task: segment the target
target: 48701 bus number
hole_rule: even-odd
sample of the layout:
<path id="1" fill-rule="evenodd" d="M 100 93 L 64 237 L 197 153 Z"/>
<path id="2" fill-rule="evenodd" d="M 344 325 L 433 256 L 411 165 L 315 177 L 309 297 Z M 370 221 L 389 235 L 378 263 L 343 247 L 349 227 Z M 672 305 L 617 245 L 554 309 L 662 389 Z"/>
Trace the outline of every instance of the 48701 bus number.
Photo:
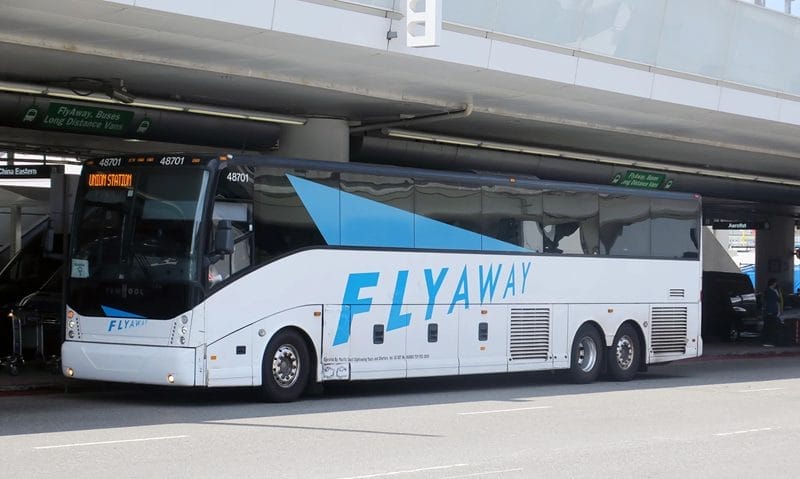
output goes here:
<path id="1" fill-rule="evenodd" d="M 229 172 L 226 177 L 227 180 L 231 182 L 240 182 L 245 183 L 249 181 L 249 174 L 242 172 Z"/>
<path id="2" fill-rule="evenodd" d="M 163 166 L 179 166 L 184 165 L 185 159 L 184 157 L 170 156 L 162 157 L 159 163 Z"/>

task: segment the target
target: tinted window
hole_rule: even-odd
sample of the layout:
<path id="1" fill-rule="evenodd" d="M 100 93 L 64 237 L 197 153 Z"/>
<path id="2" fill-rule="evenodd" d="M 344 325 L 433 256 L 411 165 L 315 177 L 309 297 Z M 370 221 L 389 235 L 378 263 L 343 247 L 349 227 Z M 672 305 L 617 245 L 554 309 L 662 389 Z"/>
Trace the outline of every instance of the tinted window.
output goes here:
<path id="1" fill-rule="evenodd" d="M 196 212 L 202 183 L 196 179 L 203 173 L 192 171 L 194 177 L 189 178 L 188 174 L 180 175 L 181 171 L 155 171 L 150 174 L 139 176 L 136 193 L 133 197 L 133 216 L 130 220 L 133 228 L 133 250 L 144 255 L 163 257 L 167 256 L 182 257 L 189 257 L 194 247 L 197 224 Z"/>
<path id="2" fill-rule="evenodd" d="M 599 254 L 599 229 L 598 199 L 596 194 L 592 193 L 560 192 L 552 191 L 544 193 L 543 202 L 543 240 L 544 252 L 548 253 L 585 254 Z"/>
<path id="3" fill-rule="evenodd" d="M 76 201 L 76 220 L 73 225 L 68 302 L 83 315 L 106 316 L 106 308 L 115 308 L 134 315 L 156 319 L 171 318 L 198 303 L 200 290 L 200 258 L 206 252 L 199 250 L 201 223 L 209 177 L 208 171 L 193 168 L 187 169 L 135 168 L 126 173 L 115 173 L 134 181 L 112 185 L 93 183 L 91 173 L 85 174 Z"/>
<path id="4" fill-rule="evenodd" d="M 287 173 L 297 178 L 305 178 L 305 173 L 282 168 L 256 167 L 255 177 L 253 210 L 256 241 L 257 262 L 262 263 L 270 260 L 277 256 L 305 247 L 323 245 L 327 244 L 321 233 L 289 179 Z M 338 191 L 338 179 L 334 178 L 334 174 L 329 172 L 313 172 L 313 178 L 307 178 L 315 183 L 331 187 Z M 331 206 L 337 211 L 336 224 L 338 224 L 338 195 L 336 195 L 336 204 Z M 338 235 L 333 243 L 338 244 Z"/>
<path id="5" fill-rule="evenodd" d="M 542 192 L 506 186 L 483 187 L 483 200 L 482 204 L 483 222 L 483 234 L 487 236 L 537 252 L 543 251 L 542 232 Z"/>
<path id="6" fill-rule="evenodd" d="M 414 244 L 414 223 L 412 213 L 414 209 L 413 182 L 409 178 L 387 177 L 348 173 L 341 173 L 341 244 L 351 246 L 396 247 L 412 248 Z"/>
<path id="7" fill-rule="evenodd" d="M 604 195 L 600 196 L 599 208 L 600 236 L 601 253 L 605 255 L 628 256 L 649 256 L 651 247 L 650 202 L 649 198 L 639 198 L 626 195 Z"/>
<path id="8" fill-rule="evenodd" d="M 481 192 L 479 187 L 448 184 L 444 184 L 436 182 L 417 182 L 415 189 L 415 211 L 419 216 L 415 218 L 415 247 L 420 248 L 440 248 L 472 250 L 480 250 L 482 246 L 480 234 L 481 228 Z M 446 234 L 442 234 L 442 228 L 427 219 L 435 220 L 460 228 L 448 230 Z"/>
<path id="9" fill-rule="evenodd" d="M 653 257 L 672 258 L 698 258 L 698 237 L 699 233 L 698 212 L 699 204 L 693 201 L 666 199 L 652 199 L 651 204 L 651 217 L 652 253 Z"/>

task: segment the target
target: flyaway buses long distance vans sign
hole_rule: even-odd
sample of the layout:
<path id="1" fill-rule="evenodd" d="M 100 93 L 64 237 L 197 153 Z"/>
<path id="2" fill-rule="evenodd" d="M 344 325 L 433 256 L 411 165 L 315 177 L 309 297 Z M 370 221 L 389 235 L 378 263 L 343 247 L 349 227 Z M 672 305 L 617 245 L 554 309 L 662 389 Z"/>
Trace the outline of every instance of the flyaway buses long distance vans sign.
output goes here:
<path id="1" fill-rule="evenodd" d="M 56 103 L 51 103 L 46 115 L 42 120 L 41 127 L 65 130 L 73 130 L 87 132 L 123 133 L 135 114 L 131 111 Z"/>
<path id="2" fill-rule="evenodd" d="M 673 185 L 673 180 L 667 178 L 666 174 L 648 172 L 633 170 L 628 170 L 624 173 L 619 173 L 615 174 L 611 181 L 613 185 L 636 188 L 651 189 L 670 189 Z"/>
<path id="3" fill-rule="evenodd" d="M 69 131 L 84 133 L 107 135 L 121 135 L 131 131 L 130 125 L 135 115 L 133 111 L 112 108 L 81 105 L 56 102 L 50 102 L 46 111 L 42 111 L 36 106 L 29 107 L 24 113 L 21 120 L 22 126 L 52 130 Z M 151 124 L 150 119 L 144 118 L 135 129 L 135 134 L 146 134 L 150 128 Z"/>

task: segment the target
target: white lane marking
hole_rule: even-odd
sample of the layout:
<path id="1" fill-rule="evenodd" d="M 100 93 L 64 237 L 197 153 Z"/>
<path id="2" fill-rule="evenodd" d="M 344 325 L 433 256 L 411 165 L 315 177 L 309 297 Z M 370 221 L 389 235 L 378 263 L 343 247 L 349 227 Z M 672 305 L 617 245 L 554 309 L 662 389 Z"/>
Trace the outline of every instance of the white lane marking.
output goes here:
<path id="1" fill-rule="evenodd" d="M 511 469 L 491 471 L 454 476 L 447 476 L 441 479 L 461 479 L 471 477 L 486 476 L 484 475 L 498 474 L 510 472 L 516 472 L 523 471 L 522 467 L 515 469 Z"/>
<path id="2" fill-rule="evenodd" d="M 537 406 L 535 407 L 518 408 L 510 409 L 491 410 L 485 411 L 468 412 L 456 413 L 459 415 L 472 415 L 485 414 L 500 413 L 522 411 L 528 410 L 549 409 L 553 406 Z"/>
<path id="3" fill-rule="evenodd" d="M 766 427 L 768 428 L 763 428 L 737 431 L 721 433 L 714 434 L 714 436 L 729 436 L 743 434 L 761 432 L 770 431 L 780 429 L 780 427 L 771 428 L 773 427 Z"/>
<path id="4" fill-rule="evenodd" d="M 392 476 L 406 474 L 410 474 L 429 471 L 438 470 L 448 469 L 460 467 L 465 467 L 470 464 L 451 464 L 453 465 L 433 466 L 435 467 L 422 468 L 410 470 L 394 471 L 390 472 L 367 475 L 353 476 L 341 478 L 338 479 L 367 479 L 372 478 Z"/>
<path id="5" fill-rule="evenodd" d="M 62 445 L 42 446 L 35 447 L 33 448 L 39 450 L 50 449 L 72 447 L 113 444 L 150 441 L 163 440 L 186 438 L 190 436 L 184 435 L 172 436 L 158 437 L 134 439 L 107 441 L 96 442 L 80 443 L 66 444 Z"/>
<path id="6" fill-rule="evenodd" d="M 760 392 L 769 391 L 773 391 L 782 390 L 786 388 L 782 388 L 778 387 L 779 388 L 764 388 L 760 389 L 744 390 L 740 390 L 736 392 L 745 393 Z"/>

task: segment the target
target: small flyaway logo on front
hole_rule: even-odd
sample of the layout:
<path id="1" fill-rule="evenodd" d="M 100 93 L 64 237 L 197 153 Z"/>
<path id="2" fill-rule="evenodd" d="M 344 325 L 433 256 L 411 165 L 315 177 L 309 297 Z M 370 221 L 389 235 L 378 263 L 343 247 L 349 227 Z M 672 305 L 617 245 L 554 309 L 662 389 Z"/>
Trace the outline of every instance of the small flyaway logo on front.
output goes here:
<path id="1" fill-rule="evenodd" d="M 109 321 L 107 332 L 115 331 L 119 331 L 127 329 L 142 327 L 147 324 L 147 319 L 113 319 Z"/>

